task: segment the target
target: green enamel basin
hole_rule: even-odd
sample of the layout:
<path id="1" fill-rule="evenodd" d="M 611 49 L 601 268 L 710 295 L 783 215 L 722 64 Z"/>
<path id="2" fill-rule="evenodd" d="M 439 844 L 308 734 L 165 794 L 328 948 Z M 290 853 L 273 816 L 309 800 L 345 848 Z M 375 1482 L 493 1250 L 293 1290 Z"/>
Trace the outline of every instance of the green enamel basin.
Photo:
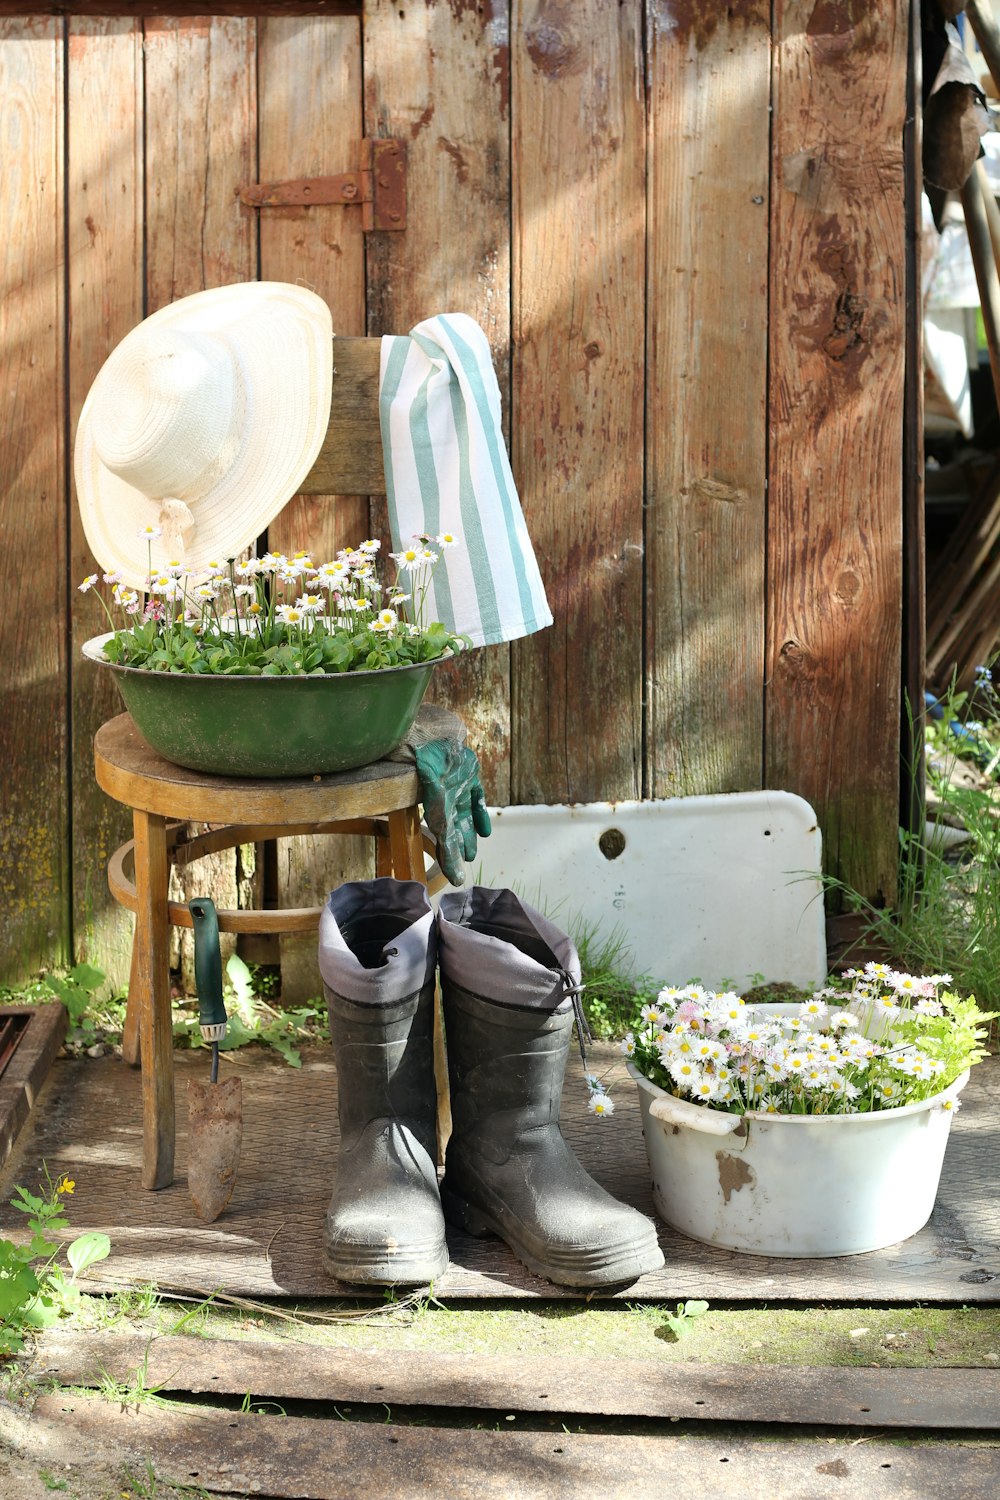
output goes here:
<path id="1" fill-rule="evenodd" d="M 437 661 L 377 670 L 298 677 L 244 677 L 155 672 L 109 663 L 102 654 L 106 635 L 86 642 L 83 654 L 113 674 L 124 705 L 147 743 L 168 760 L 183 767 L 227 776 L 279 778 L 350 770 L 383 758 L 404 740 L 424 696 Z"/>

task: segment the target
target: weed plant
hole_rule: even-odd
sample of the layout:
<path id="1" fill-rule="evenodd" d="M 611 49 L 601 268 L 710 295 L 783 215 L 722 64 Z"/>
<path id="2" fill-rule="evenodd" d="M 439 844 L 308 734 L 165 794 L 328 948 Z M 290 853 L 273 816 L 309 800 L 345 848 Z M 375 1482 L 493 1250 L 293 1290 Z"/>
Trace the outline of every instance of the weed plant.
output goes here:
<path id="1" fill-rule="evenodd" d="M 21 1245 L 0 1237 L 0 1360 L 16 1353 L 23 1347 L 26 1329 L 49 1326 L 63 1314 L 76 1310 L 81 1297 L 75 1283 L 81 1271 L 107 1257 L 111 1248 L 108 1235 L 94 1230 L 75 1239 L 67 1248 L 66 1256 L 72 1274 L 68 1279 L 57 1263 L 61 1245 L 52 1239 L 52 1234 L 68 1227 L 64 1200 L 74 1191 L 75 1183 L 64 1174 L 53 1180 L 46 1170 L 45 1181 L 36 1195 L 19 1185 L 13 1191 L 9 1206 L 26 1216 L 30 1239 Z"/>
<path id="2" fill-rule="evenodd" d="M 978 668 L 971 693 L 958 693 L 953 685 L 939 700 L 929 699 L 924 725 L 924 767 L 937 818 L 915 833 L 901 830 L 897 905 L 879 910 L 844 883 L 828 878 L 826 885 L 839 892 L 848 908 L 865 917 L 864 938 L 883 951 L 889 961 L 913 974 L 948 973 L 955 991 L 974 995 L 983 1009 L 996 1010 L 1000 999 L 1000 700 L 989 668 Z M 964 841 L 952 847 L 943 833 L 949 827 L 964 831 Z"/>

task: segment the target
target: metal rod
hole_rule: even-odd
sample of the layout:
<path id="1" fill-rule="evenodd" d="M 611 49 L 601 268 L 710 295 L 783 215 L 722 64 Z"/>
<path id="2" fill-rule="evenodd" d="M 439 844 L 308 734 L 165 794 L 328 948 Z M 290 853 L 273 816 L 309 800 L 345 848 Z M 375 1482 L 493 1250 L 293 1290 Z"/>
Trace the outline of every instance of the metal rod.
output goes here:
<path id="1" fill-rule="evenodd" d="M 967 0 L 966 12 L 976 39 L 988 67 L 996 88 L 1000 90 L 1000 28 L 988 0 Z"/>
<path id="2" fill-rule="evenodd" d="M 978 161 L 974 168 L 979 180 L 995 262 L 1000 269 L 1000 210 L 991 184 L 982 162 Z"/>
<path id="3" fill-rule="evenodd" d="M 219 1063 L 219 1042 L 213 1042 L 212 1047 L 212 1059 L 210 1079 L 211 1083 L 215 1085 L 218 1081 Z"/>
<path id="4" fill-rule="evenodd" d="M 1000 409 L 1000 278 L 994 258 L 985 202 L 978 175 L 974 170 L 961 191 L 961 199 L 980 298 L 995 394 Z"/>

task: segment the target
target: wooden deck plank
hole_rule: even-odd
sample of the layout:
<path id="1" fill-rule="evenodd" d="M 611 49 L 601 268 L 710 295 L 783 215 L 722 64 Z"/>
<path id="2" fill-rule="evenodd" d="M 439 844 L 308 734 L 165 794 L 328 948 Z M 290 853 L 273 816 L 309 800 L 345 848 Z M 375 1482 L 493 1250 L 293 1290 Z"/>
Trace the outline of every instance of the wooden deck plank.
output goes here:
<path id="1" fill-rule="evenodd" d="M 17 1135 L 27 1119 L 58 1052 L 67 1028 L 67 1013 L 60 1001 L 36 1006 L 0 1006 L 0 1016 L 20 1014 L 29 1016 L 28 1028 L 20 1038 L 13 1054 L 0 1075 L 0 1164 L 8 1158 Z"/>
<path id="2" fill-rule="evenodd" d="M 64 1446 L 69 1432 L 76 1438 L 76 1462 L 104 1462 L 110 1445 L 150 1462 L 159 1480 L 226 1493 L 252 1493 L 294 1500 L 478 1500 L 635 1500 L 635 1496 L 677 1492 L 683 1485 L 704 1494 L 709 1476 L 715 1500 L 740 1500 L 765 1495 L 776 1500 L 829 1500 L 833 1489 L 878 1500 L 981 1500 L 1000 1486 L 1000 1449 L 970 1444 L 909 1444 L 900 1442 L 808 1439 L 778 1441 L 702 1435 L 627 1435 L 469 1430 L 261 1415 L 201 1407 L 128 1406 L 79 1395 L 51 1395 L 37 1400 L 31 1423 L 32 1443 Z"/>
<path id="3" fill-rule="evenodd" d="M 882 1427 L 1000 1431 L 1000 1369 L 867 1369 L 737 1365 L 718 1366 L 626 1359 L 495 1357 L 470 1360 L 469 1354 L 333 1349 L 304 1344 L 125 1335 L 99 1331 L 81 1334 L 51 1332 L 43 1336 L 34 1361 L 39 1374 L 64 1386 L 99 1386 L 108 1375 L 127 1385 L 132 1373 L 141 1366 L 147 1387 L 161 1391 L 318 1402 L 338 1402 L 606 1416 L 878 1428 Z"/>
<path id="4" fill-rule="evenodd" d="M 91 1272 L 92 1285 L 110 1287 L 153 1280 L 165 1288 L 295 1298 L 358 1296 L 359 1290 L 331 1280 L 322 1265 L 323 1218 L 333 1185 L 337 1148 L 336 1074 L 329 1050 L 310 1048 L 299 1071 L 259 1053 L 224 1054 L 223 1077 L 238 1069 L 244 1080 L 244 1133 L 241 1163 L 233 1200 L 222 1219 L 207 1229 L 195 1218 L 186 1187 L 186 1108 L 177 1111 L 177 1176 L 173 1185 L 154 1194 L 138 1191 L 142 1141 L 139 1078 L 116 1059 L 57 1063 L 0 1179 L 0 1205 L 16 1182 L 36 1182 L 43 1162 L 76 1178 L 71 1233 L 98 1227 L 112 1236 L 112 1256 Z M 789 1301 L 793 1302 L 997 1304 L 1000 1300 L 1000 1206 L 991 1163 L 1000 1155 L 1000 1058 L 975 1068 L 948 1146 L 938 1203 L 928 1226 L 902 1244 L 865 1255 L 827 1260 L 791 1260 L 752 1256 L 701 1245 L 658 1224 L 666 1267 L 615 1293 L 615 1300 Z M 612 1048 L 593 1048 L 592 1065 L 609 1072 L 617 1107 L 613 1118 L 598 1123 L 589 1115 L 579 1059 L 571 1059 L 562 1108 L 563 1131 L 585 1168 L 615 1196 L 652 1215 L 651 1195 L 635 1092 Z M 582 1299 L 578 1291 L 558 1288 L 526 1271 L 501 1242 L 448 1231 L 452 1265 L 434 1289 L 441 1299 Z M 208 1053 L 176 1053 L 177 1099 L 185 1099 L 185 1077 L 208 1077 Z M 17 1231 L 12 1212 L 0 1207 L 0 1229 Z"/>

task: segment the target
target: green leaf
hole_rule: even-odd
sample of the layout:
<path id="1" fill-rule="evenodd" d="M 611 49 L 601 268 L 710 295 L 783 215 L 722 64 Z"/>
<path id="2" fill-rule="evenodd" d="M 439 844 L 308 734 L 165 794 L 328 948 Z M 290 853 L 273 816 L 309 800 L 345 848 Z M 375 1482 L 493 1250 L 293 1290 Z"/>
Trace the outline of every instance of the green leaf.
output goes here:
<path id="1" fill-rule="evenodd" d="M 257 1031 L 246 1025 L 238 1014 L 230 1014 L 225 1038 L 219 1043 L 220 1051 L 228 1051 L 259 1040 Z"/>
<path id="2" fill-rule="evenodd" d="M 62 1309 L 60 1305 L 50 1297 L 42 1296 L 35 1299 L 24 1311 L 23 1318 L 26 1325 L 37 1328 L 49 1328 L 58 1322 Z"/>
<path id="3" fill-rule="evenodd" d="M 103 971 L 85 963 L 81 963 L 74 966 L 69 972 L 69 977 L 86 990 L 93 992 L 100 988 L 106 977 Z"/>
<path id="4" fill-rule="evenodd" d="M 251 973 L 247 965 L 238 954 L 233 953 L 229 958 L 226 964 L 226 973 L 240 1002 L 244 1004 L 251 1003 L 253 996 L 253 987 Z"/>
<path id="5" fill-rule="evenodd" d="M 107 1234 L 97 1231 L 91 1231 L 80 1236 L 70 1244 L 67 1250 L 67 1259 L 74 1273 L 74 1278 L 92 1265 L 108 1257 L 111 1249 L 111 1243 Z"/>
<path id="6" fill-rule="evenodd" d="M 31 1267 L 25 1265 L 18 1268 L 13 1275 L 0 1275 L 0 1321 L 8 1321 L 24 1307 L 39 1290 L 39 1281 Z"/>

